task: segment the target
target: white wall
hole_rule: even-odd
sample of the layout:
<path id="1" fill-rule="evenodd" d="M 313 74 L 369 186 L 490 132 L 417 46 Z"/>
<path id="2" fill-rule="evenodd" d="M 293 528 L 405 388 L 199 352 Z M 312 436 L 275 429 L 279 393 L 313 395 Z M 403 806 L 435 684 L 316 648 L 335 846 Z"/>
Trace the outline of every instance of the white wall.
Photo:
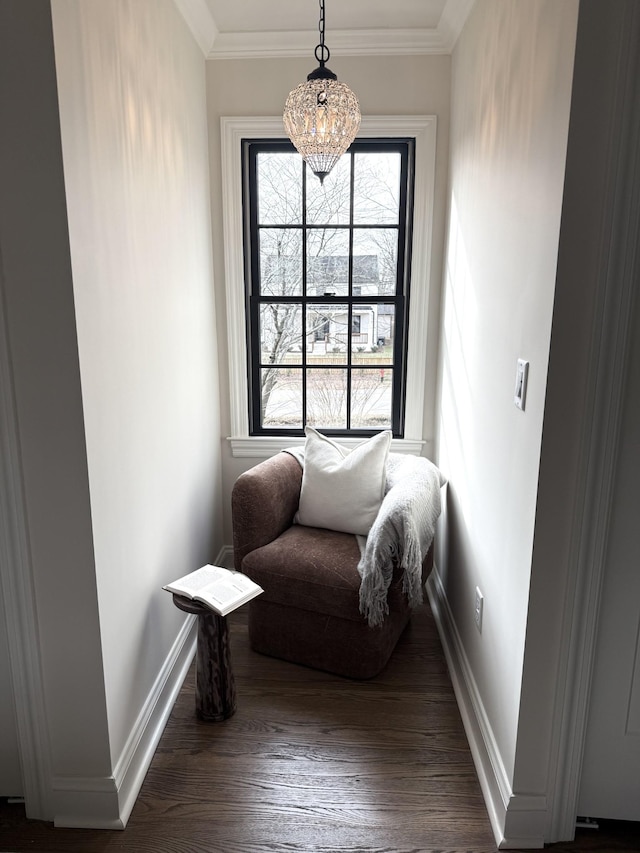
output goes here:
<path id="1" fill-rule="evenodd" d="M 446 601 L 474 695 L 507 803 L 513 786 L 527 620 L 538 475 L 556 269 L 578 7 L 578 0 L 478 0 L 454 50 L 452 65 L 452 93 L 449 224 L 444 282 L 437 461 L 449 480 L 448 498 L 449 548 L 441 550 L 438 567 Z M 526 410 L 521 412 L 513 403 L 517 357 L 530 361 Z M 484 594 L 484 615 L 481 635 L 474 624 L 475 586 Z"/>
<path id="2" fill-rule="evenodd" d="M 3 131 L 0 137 L 0 249 L 7 352 L 0 350 L 2 373 L 10 379 L 1 399 L 3 423 L 15 426 L 16 440 L 2 442 L 3 468 L 16 473 L 2 478 L 3 497 L 13 488 L 16 511 L 2 507 L 2 523 L 14 539 L 2 553 L 3 593 L 11 592 L 10 648 L 20 668 L 21 738 L 28 815 L 62 824 L 119 828 L 126 820 L 192 653 L 191 620 L 177 611 L 160 585 L 216 556 L 221 544 L 220 443 L 211 241 L 204 59 L 171 0 L 50 1 L 0 3 L 0 90 Z"/>
<path id="3" fill-rule="evenodd" d="M 214 559 L 221 546 L 220 438 L 215 313 L 213 293 L 204 58 L 172 0 L 52 0 L 65 177 L 83 403 L 111 761 L 115 766 L 184 618 L 161 588 L 162 584 Z"/>
<path id="4" fill-rule="evenodd" d="M 330 68 L 357 93 L 363 115 L 437 115 L 437 137 L 435 194 L 429 318 L 428 360 L 425 369 L 425 440 L 430 451 L 433 446 L 435 416 L 434 412 L 440 305 L 440 290 L 446 202 L 447 161 L 449 124 L 450 56 L 416 56 L 412 57 L 337 57 L 331 60 Z M 221 389 L 223 436 L 230 436 L 230 425 L 223 239 L 223 220 L 220 151 L 220 116 L 270 116 L 281 115 L 288 92 L 306 77 L 316 64 L 311 54 L 308 59 L 216 60 L 207 63 L 207 89 L 209 122 L 213 232 Z M 223 442 L 224 542 L 231 545 L 230 493 L 234 482 L 240 473 L 257 463 L 259 459 L 233 458 L 227 442 Z"/>
<path id="5" fill-rule="evenodd" d="M 110 767 L 88 479 L 64 187 L 50 9 L 48 2 L 28 3 L 10 1 L 0 4 L 0 61 L 2 132 L 0 136 L 0 249 L 2 260 L 7 339 L 19 446 L 18 450 L 28 538 L 28 569 L 33 583 L 27 583 L 37 615 L 37 635 L 28 639 L 39 644 L 38 678 L 41 682 L 48 716 L 43 722 L 51 749 L 41 759 L 52 772 L 46 783 L 52 790 L 64 779 L 109 777 Z"/>

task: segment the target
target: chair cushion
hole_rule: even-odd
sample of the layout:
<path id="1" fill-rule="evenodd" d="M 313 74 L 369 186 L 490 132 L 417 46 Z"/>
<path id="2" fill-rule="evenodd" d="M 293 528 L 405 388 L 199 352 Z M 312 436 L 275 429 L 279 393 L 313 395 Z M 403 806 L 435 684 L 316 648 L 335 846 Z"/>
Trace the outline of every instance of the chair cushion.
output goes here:
<path id="1" fill-rule="evenodd" d="M 249 553 L 242 561 L 242 570 L 264 589 L 262 600 L 364 623 L 359 608 L 360 576 L 356 568 L 361 556 L 355 535 L 318 528 L 294 525 L 272 542 Z M 408 609 L 399 579 L 391 584 L 388 598 L 390 609 Z"/>

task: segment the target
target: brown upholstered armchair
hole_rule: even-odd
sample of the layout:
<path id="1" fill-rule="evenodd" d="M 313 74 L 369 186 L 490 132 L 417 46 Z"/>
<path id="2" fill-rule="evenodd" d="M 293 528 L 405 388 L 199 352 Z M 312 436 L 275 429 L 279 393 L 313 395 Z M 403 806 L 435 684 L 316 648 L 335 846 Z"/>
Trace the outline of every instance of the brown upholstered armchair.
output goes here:
<path id="1" fill-rule="evenodd" d="M 373 677 L 383 669 L 410 617 L 411 611 L 404 595 L 399 571 L 395 572 L 388 596 L 389 612 L 381 626 L 370 627 L 359 611 L 360 576 L 357 569 L 360 551 L 355 535 L 292 524 L 298 505 L 302 479 L 302 468 L 292 455 L 282 452 L 240 475 L 235 484 L 232 495 L 233 535 L 235 566 L 263 587 L 265 593 L 249 603 L 249 635 L 252 648 L 258 652 L 348 677 L 364 679 Z M 432 565 L 431 549 L 423 564 L 423 579 Z"/>

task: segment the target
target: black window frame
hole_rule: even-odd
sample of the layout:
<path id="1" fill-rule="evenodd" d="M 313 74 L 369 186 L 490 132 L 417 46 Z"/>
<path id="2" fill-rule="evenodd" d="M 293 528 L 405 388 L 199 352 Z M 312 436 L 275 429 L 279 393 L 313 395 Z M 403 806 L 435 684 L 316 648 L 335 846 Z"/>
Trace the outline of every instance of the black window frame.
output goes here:
<path id="1" fill-rule="evenodd" d="M 257 159 L 259 153 L 283 151 L 295 153 L 295 147 L 286 139 L 242 139 L 246 333 L 248 360 L 248 394 L 249 436 L 303 436 L 306 419 L 306 384 L 303 377 L 302 427 L 264 427 L 261 423 L 261 372 L 264 366 L 260 361 L 259 316 L 261 303 L 288 302 L 302 303 L 304 318 L 306 306 L 315 304 L 324 306 L 332 301 L 348 305 L 346 363 L 334 367 L 339 370 L 358 370 L 362 365 L 352 363 L 352 311 L 354 305 L 367 305 L 373 302 L 393 304 L 395 320 L 392 362 L 385 364 L 376 364 L 376 368 L 392 371 L 392 406 L 390 427 L 370 428 L 350 427 L 350 380 L 347 384 L 347 428 L 318 427 L 323 434 L 338 437 L 369 437 L 391 427 L 393 438 L 404 438 L 407 360 L 408 354 L 414 178 L 415 170 L 415 139 L 408 137 L 377 137 L 355 141 L 346 152 L 351 157 L 362 151 L 397 151 L 401 157 L 396 294 L 356 295 L 359 286 L 353 284 L 353 256 L 349 250 L 348 295 L 308 295 L 307 290 L 307 276 L 305 252 L 303 247 L 303 292 L 298 296 L 275 296 L 271 294 L 260 295 L 259 229 L 271 227 L 258 222 Z M 349 246 L 353 246 L 353 234 L 358 228 L 395 227 L 388 224 L 353 224 L 353 168 L 351 172 L 350 215 L 348 224 L 316 223 L 309 225 L 306 221 L 306 185 L 309 180 L 318 180 L 303 161 L 302 176 L 302 223 L 287 227 L 300 227 L 303 233 L 303 246 L 307 244 L 305 231 L 321 228 L 337 228 L 349 231 Z M 307 368 L 307 346 L 302 346 L 300 367 L 304 373 Z M 306 340 L 305 323 L 302 319 L 303 340 Z"/>

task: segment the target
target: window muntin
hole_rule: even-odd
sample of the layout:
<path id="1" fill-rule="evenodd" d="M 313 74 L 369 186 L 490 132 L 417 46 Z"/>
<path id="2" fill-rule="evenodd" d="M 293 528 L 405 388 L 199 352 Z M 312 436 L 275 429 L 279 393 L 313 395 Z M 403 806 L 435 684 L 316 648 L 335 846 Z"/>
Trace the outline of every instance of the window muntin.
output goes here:
<path id="1" fill-rule="evenodd" d="M 301 434 L 306 423 L 336 434 L 368 434 L 390 427 L 396 437 L 402 437 L 407 333 L 410 194 L 413 148 L 412 139 L 355 142 L 321 186 L 287 141 L 245 141 L 245 220 L 249 225 L 245 240 L 251 255 L 248 278 L 248 328 L 250 348 L 250 431 L 252 435 Z"/>

